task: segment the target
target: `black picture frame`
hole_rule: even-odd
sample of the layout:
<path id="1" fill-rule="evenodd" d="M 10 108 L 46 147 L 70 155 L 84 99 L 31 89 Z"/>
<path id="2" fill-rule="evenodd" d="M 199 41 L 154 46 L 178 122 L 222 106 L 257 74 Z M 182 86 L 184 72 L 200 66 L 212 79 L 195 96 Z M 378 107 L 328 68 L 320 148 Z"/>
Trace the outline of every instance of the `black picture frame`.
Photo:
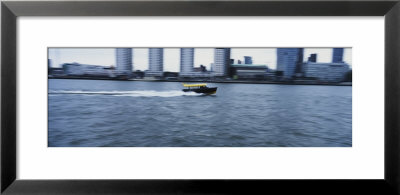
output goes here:
<path id="1" fill-rule="evenodd" d="M 400 188 L 400 138 L 400 123 L 398 119 L 400 115 L 400 45 L 400 4 L 398 0 L 341 0 L 337 1 L 329 0 L 259 0 L 253 1 L 237 0 L 233 1 L 215 0 L 164 0 L 152 1 L 148 0 L 118 1 L 105 0 L 99 1 L 8 1 L 1 1 L 1 183 L 1 193 L 6 194 L 151 194 L 263 194 L 267 193 L 280 194 L 297 194 L 301 193 L 314 194 L 360 194 L 364 193 L 381 194 L 400 194 Z M 385 175 L 383 180 L 24 180 L 16 179 L 17 150 L 16 146 L 17 82 L 17 62 L 16 58 L 17 44 L 17 20 L 18 16 L 385 16 L 385 160 Z"/>

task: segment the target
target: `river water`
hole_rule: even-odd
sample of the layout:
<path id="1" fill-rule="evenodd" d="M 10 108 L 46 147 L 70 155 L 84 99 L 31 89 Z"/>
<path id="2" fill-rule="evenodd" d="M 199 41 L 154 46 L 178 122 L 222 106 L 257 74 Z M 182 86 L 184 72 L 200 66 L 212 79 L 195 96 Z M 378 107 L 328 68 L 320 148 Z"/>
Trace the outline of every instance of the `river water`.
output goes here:
<path id="1" fill-rule="evenodd" d="M 55 79 L 49 79 L 48 104 L 49 127 L 48 132 L 48 147 L 93 147 L 97 146 L 108 147 L 352 147 L 352 87 L 346 86 L 287 85 L 261 84 L 211 83 L 208 86 L 215 86 L 219 88 L 215 95 L 203 95 L 181 92 L 182 84 L 178 82 L 151 82 L 129 81 L 87 80 Z"/>

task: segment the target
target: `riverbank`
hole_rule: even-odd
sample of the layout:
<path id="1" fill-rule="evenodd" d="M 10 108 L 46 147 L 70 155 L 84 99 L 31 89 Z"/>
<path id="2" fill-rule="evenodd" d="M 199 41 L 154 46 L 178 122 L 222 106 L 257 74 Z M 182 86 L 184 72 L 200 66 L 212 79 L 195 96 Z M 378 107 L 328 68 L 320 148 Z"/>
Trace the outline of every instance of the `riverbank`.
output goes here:
<path id="1" fill-rule="evenodd" d="M 126 79 L 108 78 L 104 78 L 98 77 L 100 78 L 86 77 L 48 77 L 48 79 L 70 79 L 91 80 L 108 80 L 129 81 L 134 81 L 155 82 L 180 82 L 191 83 L 196 82 L 217 83 L 231 83 L 252 84 L 270 84 L 291 85 L 317 85 L 338 86 L 352 86 L 352 82 L 330 83 L 305 80 L 282 81 L 266 81 L 244 80 L 205 80 L 201 79 L 197 80 L 184 80 L 186 79 L 178 80 L 156 79 Z"/>

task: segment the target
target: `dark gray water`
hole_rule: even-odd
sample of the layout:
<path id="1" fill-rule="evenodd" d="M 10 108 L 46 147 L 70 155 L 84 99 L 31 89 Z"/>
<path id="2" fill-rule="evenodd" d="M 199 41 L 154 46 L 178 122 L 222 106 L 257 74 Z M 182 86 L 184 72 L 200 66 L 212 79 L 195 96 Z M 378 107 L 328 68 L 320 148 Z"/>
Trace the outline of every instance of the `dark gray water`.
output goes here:
<path id="1" fill-rule="evenodd" d="M 89 146 L 127 147 L 132 146 L 161 147 L 217 147 L 221 146 L 246 147 L 301 147 L 305 146 L 320 147 L 352 147 L 352 87 L 336 86 L 278 85 L 260 84 L 229 84 L 213 83 L 208 86 L 218 86 L 217 94 L 207 96 L 182 92 L 182 84 L 175 82 L 104 81 L 98 80 L 67 80 L 49 79 L 49 120 L 48 143 L 49 147 L 60 146 L 76 147 Z"/>

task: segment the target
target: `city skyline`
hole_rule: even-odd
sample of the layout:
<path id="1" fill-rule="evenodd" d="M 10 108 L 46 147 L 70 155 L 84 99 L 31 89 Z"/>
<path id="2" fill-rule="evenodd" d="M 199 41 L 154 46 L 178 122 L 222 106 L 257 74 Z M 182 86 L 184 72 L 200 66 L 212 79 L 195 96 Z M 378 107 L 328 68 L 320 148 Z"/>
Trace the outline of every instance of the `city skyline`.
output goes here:
<path id="1" fill-rule="evenodd" d="M 49 48 L 48 58 L 52 60 L 51 65 L 53 67 L 60 67 L 61 64 L 66 63 L 71 63 L 75 62 L 83 64 L 89 64 L 107 66 L 116 66 L 115 52 L 115 48 Z M 277 69 L 277 48 L 232 48 L 230 59 L 235 59 L 235 64 L 239 60 L 244 63 L 244 57 L 249 56 L 252 58 L 253 64 L 262 64 L 267 66 L 272 69 Z M 180 48 L 164 48 L 164 71 L 179 72 L 180 70 Z M 214 48 L 194 48 L 194 68 L 203 65 L 209 70 L 211 69 L 211 63 L 214 63 Z M 133 70 L 149 70 L 149 48 L 132 48 Z M 314 53 L 318 55 L 317 62 L 331 62 L 333 54 L 332 48 L 304 48 L 303 62 L 306 62 L 309 56 Z M 345 48 L 343 59 L 352 68 L 352 48 Z"/>

